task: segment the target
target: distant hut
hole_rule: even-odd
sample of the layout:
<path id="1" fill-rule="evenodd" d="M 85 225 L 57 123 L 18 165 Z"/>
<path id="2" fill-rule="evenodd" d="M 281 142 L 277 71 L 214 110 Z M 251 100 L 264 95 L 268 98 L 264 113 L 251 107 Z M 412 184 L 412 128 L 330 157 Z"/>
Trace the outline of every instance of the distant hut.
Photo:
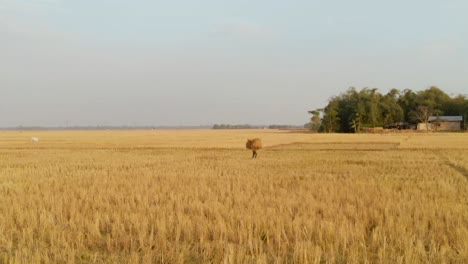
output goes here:
<path id="1" fill-rule="evenodd" d="M 418 130 L 425 130 L 446 131 L 459 131 L 462 129 L 463 117 L 461 116 L 430 116 L 428 120 L 428 123 L 419 123 L 418 126 Z"/>
<path id="2" fill-rule="evenodd" d="M 252 158 L 256 158 L 257 157 L 257 153 L 256 151 L 262 148 L 262 142 L 260 138 L 256 138 L 252 139 L 248 139 L 246 143 L 246 148 L 252 150 L 253 152 Z"/>

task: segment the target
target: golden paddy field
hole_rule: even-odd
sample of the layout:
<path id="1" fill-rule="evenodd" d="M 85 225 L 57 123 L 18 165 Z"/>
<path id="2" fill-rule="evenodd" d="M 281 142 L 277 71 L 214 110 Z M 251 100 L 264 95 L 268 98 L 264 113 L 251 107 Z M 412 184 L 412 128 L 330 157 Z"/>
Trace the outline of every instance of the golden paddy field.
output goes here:
<path id="1" fill-rule="evenodd" d="M 272 130 L 204 130 L 156 131 L 16 131 L 0 132 L 0 263 L 468 263 L 468 134 L 364 134 L 352 135 L 295 133 Z M 246 138 L 261 137 L 265 147 L 254 161 L 244 145 Z M 40 138 L 39 144 L 30 142 L 32 136 Z"/>

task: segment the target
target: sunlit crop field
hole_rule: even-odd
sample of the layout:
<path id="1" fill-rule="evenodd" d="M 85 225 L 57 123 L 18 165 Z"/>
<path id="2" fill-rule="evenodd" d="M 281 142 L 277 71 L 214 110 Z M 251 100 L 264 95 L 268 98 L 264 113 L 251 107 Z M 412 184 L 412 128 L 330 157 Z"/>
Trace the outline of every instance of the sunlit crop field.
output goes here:
<path id="1" fill-rule="evenodd" d="M 197 130 L 169 131 L 16 131 L 0 132 L 0 263 L 468 263 L 468 134 L 366 134 L 352 135 L 295 133 L 273 130 Z M 255 160 L 251 160 L 251 152 L 245 149 L 246 138 L 262 137 L 264 147 Z M 40 143 L 31 143 L 31 137 L 39 137 Z"/>

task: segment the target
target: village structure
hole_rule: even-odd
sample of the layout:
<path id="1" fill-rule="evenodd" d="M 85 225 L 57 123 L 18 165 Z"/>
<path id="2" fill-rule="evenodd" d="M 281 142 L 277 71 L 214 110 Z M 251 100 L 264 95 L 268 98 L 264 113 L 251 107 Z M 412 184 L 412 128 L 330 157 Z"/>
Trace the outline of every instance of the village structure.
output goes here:
<path id="1" fill-rule="evenodd" d="M 458 131 L 462 130 L 463 118 L 463 116 L 430 116 L 427 123 L 420 123 L 416 126 L 418 130 L 441 131 Z"/>

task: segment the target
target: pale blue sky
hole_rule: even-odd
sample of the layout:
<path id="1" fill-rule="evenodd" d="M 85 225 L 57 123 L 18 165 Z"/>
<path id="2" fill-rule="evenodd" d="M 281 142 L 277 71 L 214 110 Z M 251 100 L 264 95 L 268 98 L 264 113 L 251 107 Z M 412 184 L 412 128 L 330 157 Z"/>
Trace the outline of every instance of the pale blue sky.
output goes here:
<path id="1" fill-rule="evenodd" d="M 305 124 L 308 120 L 308 110 L 324 106 L 330 96 L 336 95 L 350 87 L 378 87 L 384 92 L 391 88 L 421 90 L 434 84 L 450 94 L 468 94 L 468 1 L 457 0 L 437 1 L 358 1 L 181 1 L 65 0 L 0 0 L 0 126 L 51 126 L 72 125 L 206 125 L 218 123 L 285 124 Z"/>

